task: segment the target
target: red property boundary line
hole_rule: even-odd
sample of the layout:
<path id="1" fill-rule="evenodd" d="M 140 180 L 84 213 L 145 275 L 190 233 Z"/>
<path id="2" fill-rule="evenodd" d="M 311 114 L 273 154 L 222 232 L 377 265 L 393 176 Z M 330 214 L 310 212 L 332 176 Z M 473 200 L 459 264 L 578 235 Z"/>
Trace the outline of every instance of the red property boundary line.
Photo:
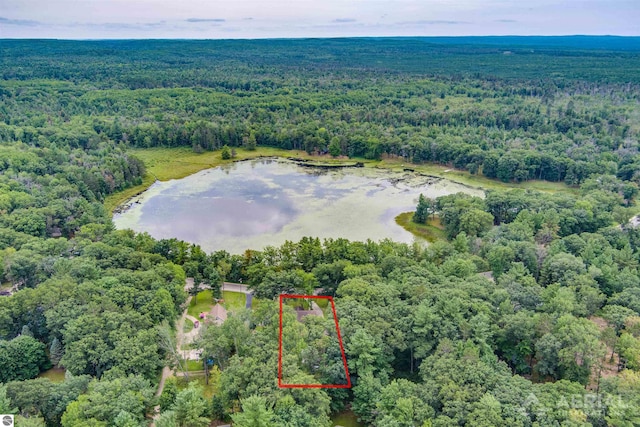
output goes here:
<path id="1" fill-rule="evenodd" d="M 281 294 L 279 298 L 279 344 L 278 367 L 278 386 L 281 388 L 333 388 L 346 389 L 351 388 L 351 380 L 348 369 L 347 362 L 340 330 L 335 306 L 333 297 L 329 296 L 307 295 Z M 282 381 L 282 350 L 283 342 L 282 338 L 283 328 L 283 300 L 287 298 L 292 299 L 328 299 L 331 305 L 335 324 L 343 363 L 347 380 L 347 384 L 284 384 Z"/>

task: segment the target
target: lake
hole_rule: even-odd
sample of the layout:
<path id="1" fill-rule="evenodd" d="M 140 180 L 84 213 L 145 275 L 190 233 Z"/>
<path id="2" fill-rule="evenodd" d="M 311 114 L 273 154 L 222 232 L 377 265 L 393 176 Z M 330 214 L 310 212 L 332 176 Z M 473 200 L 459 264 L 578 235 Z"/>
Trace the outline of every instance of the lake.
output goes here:
<path id="1" fill-rule="evenodd" d="M 277 246 L 288 240 L 296 241 L 305 236 L 325 238 L 344 238 L 363 241 L 369 239 L 376 241 L 389 238 L 395 241 L 410 243 L 416 240 L 414 236 L 395 223 L 394 219 L 399 213 L 414 210 L 420 193 L 432 198 L 461 191 L 483 197 L 484 191 L 445 180 L 408 171 L 402 172 L 370 168 L 324 168 L 304 166 L 296 162 L 282 159 L 260 159 L 237 162 L 221 167 L 205 170 L 181 179 L 155 183 L 147 190 L 127 203 L 112 219 L 118 229 L 130 228 L 139 232 L 146 232 L 158 239 L 173 237 L 198 244 L 206 251 L 225 250 L 231 253 L 241 253 L 250 248 L 259 250 L 268 245 Z"/>

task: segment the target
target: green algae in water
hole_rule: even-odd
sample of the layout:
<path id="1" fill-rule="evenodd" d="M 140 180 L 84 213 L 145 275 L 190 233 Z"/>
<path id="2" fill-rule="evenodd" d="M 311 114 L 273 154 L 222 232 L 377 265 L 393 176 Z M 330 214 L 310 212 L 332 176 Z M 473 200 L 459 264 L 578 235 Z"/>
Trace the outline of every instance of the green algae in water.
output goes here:
<path id="1" fill-rule="evenodd" d="M 483 196 L 482 190 L 474 189 L 445 180 L 407 172 L 396 172 L 380 169 L 359 168 L 325 169 L 300 166 L 293 162 L 277 159 L 262 159 L 234 163 L 221 167 L 205 170 L 182 179 L 156 183 L 146 191 L 129 202 L 130 206 L 114 216 L 114 224 L 118 229 L 130 228 L 139 232 L 147 232 L 155 238 L 176 238 L 201 245 L 206 251 L 225 250 L 231 253 L 241 253 L 250 248 L 259 250 L 268 245 L 279 246 L 287 240 L 296 241 L 305 236 L 324 238 L 344 238 L 363 241 L 369 239 L 377 241 L 387 238 L 408 244 L 415 240 L 414 236 L 396 224 L 394 219 L 399 213 L 414 210 L 420 192 L 430 198 L 462 191 L 474 195 Z"/>
<path id="2" fill-rule="evenodd" d="M 364 427 L 365 424 L 358 422 L 358 417 L 351 411 L 347 411 L 336 414 L 331 417 L 332 423 L 333 426 L 352 427 Z"/>

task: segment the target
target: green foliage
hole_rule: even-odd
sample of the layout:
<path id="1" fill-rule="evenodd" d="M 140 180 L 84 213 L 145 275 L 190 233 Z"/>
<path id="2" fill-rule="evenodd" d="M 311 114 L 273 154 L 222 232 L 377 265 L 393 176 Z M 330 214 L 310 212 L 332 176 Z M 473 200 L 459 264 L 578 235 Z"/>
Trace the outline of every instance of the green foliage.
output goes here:
<path id="1" fill-rule="evenodd" d="M 72 320 L 68 323 L 64 333 L 64 338 L 66 345 L 66 350 L 61 362 L 73 375 L 88 374 L 100 377 L 106 372 L 120 376 L 126 376 L 130 374 L 140 374 L 152 379 L 160 365 L 160 361 L 157 332 L 153 329 L 147 329 L 150 325 L 149 319 L 132 312 L 125 315 L 113 312 L 107 313 L 102 316 L 84 315 Z"/>
<path id="2" fill-rule="evenodd" d="M 251 151 L 255 150 L 257 145 L 256 136 L 255 132 L 251 132 L 248 137 L 247 136 L 243 143 L 244 148 Z"/>
<path id="3" fill-rule="evenodd" d="M 42 418 L 34 417 L 24 417 L 20 415 L 18 415 L 15 419 L 16 425 L 18 425 L 26 427 L 45 427 L 46 425 L 43 419 Z"/>
<path id="4" fill-rule="evenodd" d="M 611 399 L 610 411 L 606 416 L 607 423 L 617 426 L 623 426 L 632 425 L 640 420 L 640 373 L 629 370 L 621 371 L 620 376 L 605 379 L 603 380 L 602 389 L 606 397 Z"/>
<path id="5" fill-rule="evenodd" d="M 337 137 L 333 137 L 329 145 L 328 149 L 330 154 L 334 157 L 338 157 L 341 153 L 341 143 L 339 138 Z"/>
<path id="6" fill-rule="evenodd" d="M 158 427 L 181 427 L 178 423 L 176 412 L 169 410 L 162 412 L 156 420 L 155 425 Z"/>
<path id="7" fill-rule="evenodd" d="M 424 196 L 420 194 L 417 207 L 412 219 L 416 223 L 421 224 L 425 223 L 429 215 L 430 204 Z"/>
<path id="8" fill-rule="evenodd" d="M 640 339 L 639 339 L 628 333 L 623 333 L 617 343 L 617 349 L 621 358 L 622 364 L 627 368 L 636 371 L 640 371 Z"/>
<path id="9" fill-rule="evenodd" d="M 242 401 L 242 412 L 235 414 L 232 416 L 234 424 L 239 427 L 268 427 L 273 424 L 274 416 L 273 411 L 267 407 L 266 399 L 259 396 L 250 396 Z"/>
<path id="10" fill-rule="evenodd" d="M 65 52 L 85 58 L 82 66 L 69 67 L 64 58 L 48 57 L 47 51 L 59 49 L 54 41 L 32 46 L 15 41 L 3 46 L 2 53 L 12 65 L 5 70 L 8 82 L 1 87 L 8 116 L 0 132 L 1 140 L 31 142 L 51 139 L 75 149 L 94 150 L 109 140 L 144 148 L 184 146 L 199 152 L 220 149 L 242 146 L 251 149 L 257 145 L 374 159 L 384 154 L 417 163 L 435 162 L 506 181 L 541 179 L 577 184 L 603 170 L 631 181 L 638 161 L 632 153 L 618 153 L 616 149 L 637 131 L 632 124 L 635 91 L 625 83 L 639 81 L 637 51 L 599 51 L 569 39 L 550 49 L 546 40 L 536 39 L 530 47 L 508 45 L 514 39 L 490 40 L 501 48 L 474 45 L 478 40 L 459 41 L 454 47 L 448 40 L 427 43 L 417 40 L 281 41 L 269 46 L 269 55 L 263 55 L 263 42 L 237 41 L 195 43 L 171 41 L 117 42 L 118 48 L 98 42 L 65 44 Z M 121 186 L 120 177 L 135 185 L 145 173 L 142 165 L 132 157 L 120 173 L 111 173 L 116 183 L 91 171 L 87 183 L 103 192 Z M 30 213 L 10 218 L 17 228 L 32 233 L 47 233 L 48 224 Z M 41 168 L 41 159 L 29 153 L 7 159 L 5 167 Z M 60 117 L 47 117 L 47 108 L 55 104 L 64 114 Z M 140 64 L 141 70 L 123 70 L 119 64 L 130 61 Z M 571 150 L 594 134 L 596 143 L 579 150 Z M 614 96 L 594 95 L 605 81 Z M 337 71 L 335 80 L 318 82 L 327 70 Z M 623 197 L 634 197 L 633 185 L 623 188 Z M 176 52 L 198 59 L 184 64 Z M 290 52 L 299 53 L 292 68 Z M 501 56 L 500 48 L 515 53 Z M 487 74 L 492 84 L 483 84 Z"/>
<path id="11" fill-rule="evenodd" d="M 62 416 L 61 423 L 62 427 L 114 425 L 121 423 L 128 426 L 133 422 L 139 424 L 144 420 L 145 414 L 152 408 L 154 391 L 148 381 L 138 376 L 123 377 L 111 380 L 93 381 L 89 386 L 87 393 L 81 395 L 67 406 L 66 410 Z"/>
<path id="12" fill-rule="evenodd" d="M 260 284 L 254 287 L 255 295 L 260 298 L 273 298 L 280 293 L 299 294 L 310 294 L 316 286 L 317 282 L 313 274 L 304 272 L 303 270 L 297 269 L 297 270 L 284 272 L 270 271 L 266 274 Z"/>
<path id="13" fill-rule="evenodd" d="M 175 378 L 168 378 L 165 383 L 165 385 L 162 394 L 160 395 L 159 402 L 160 408 L 162 412 L 167 411 L 174 405 L 175 400 L 178 393 L 177 382 Z"/>
<path id="14" fill-rule="evenodd" d="M 570 315 L 566 315 L 558 319 L 555 334 L 562 345 L 558 353 L 560 368 L 566 373 L 566 378 L 586 384 L 589 378 L 591 366 L 598 360 L 605 356 L 605 349 L 603 344 L 599 340 L 599 332 L 596 326 L 588 320 L 583 318 L 577 319 Z"/>
<path id="15" fill-rule="evenodd" d="M 7 387 L 4 385 L 0 385 L 0 411 L 4 414 L 12 414 L 16 412 L 16 409 L 12 408 L 12 404 L 10 399 L 8 398 L 7 393 Z"/>
<path id="16" fill-rule="evenodd" d="M 459 232 L 464 232 L 469 236 L 475 237 L 484 235 L 491 228 L 494 218 L 490 213 L 484 211 L 485 207 L 484 202 L 479 198 L 469 196 L 463 193 L 459 193 L 454 195 L 439 197 L 436 202 L 436 207 L 439 212 L 442 223 L 445 227 L 449 239 L 453 239 Z"/>
<path id="17" fill-rule="evenodd" d="M 64 382 L 54 383 L 47 379 L 40 378 L 32 380 L 11 382 L 7 384 L 7 392 L 15 406 L 17 406 L 21 414 L 32 416 L 42 416 L 48 426 L 56 426 L 60 425 L 61 416 L 69 403 L 77 399 L 79 395 L 85 393 L 90 382 L 89 376 L 68 377 Z"/>
<path id="18" fill-rule="evenodd" d="M 49 353 L 51 362 L 54 367 L 58 367 L 62 358 L 64 355 L 64 349 L 59 339 L 55 337 L 51 344 Z"/>
<path id="19" fill-rule="evenodd" d="M 208 413 L 208 406 L 202 394 L 202 389 L 191 383 L 187 389 L 181 391 L 176 395 L 174 403 L 170 409 L 175 413 L 175 418 L 179 427 L 207 427 L 210 423 L 210 419 L 206 416 Z"/>
<path id="20" fill-rule="evenodd" d="M 222 160 L 228 160 L 232 158 L 232 154 L 230 149 L 229 146 L 225 145 L 222 148 L 221 152 L 221 156 Z"/>
<path id="21" fill-rule="evenodd" d="M 27 335 L 23 335 L 8 341 L 0 341 L 0 382 L 6 382 L 14 380 L 21 380 L 30 379 L 36 377 L 40 372 L 49 368 L 50 364 L 45 352 L 45 346 L 34 338 Z"/>

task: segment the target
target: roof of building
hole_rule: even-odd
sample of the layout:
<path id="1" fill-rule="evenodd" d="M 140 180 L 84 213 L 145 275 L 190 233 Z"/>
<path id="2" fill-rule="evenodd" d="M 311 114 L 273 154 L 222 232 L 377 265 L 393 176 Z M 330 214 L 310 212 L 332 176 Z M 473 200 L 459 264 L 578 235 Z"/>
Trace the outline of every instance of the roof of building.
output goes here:
<path id="1" fill-rule="evenodd" d="M 312 302 L 312 309 L 310 310 L 302 310 L 296 309 L 297 319 L 298 321 L 302 321 L 303 318 L 307 316 L 312 315 L 316 316 L 323 317 L 324 315 L 321 309 L 316 304 Z"/>
<path id="2" fill-rule="evenodd" d="M 227 311 L 221 304 L 217 304 L 210 309 L 209 319 L 212 321 L 219 324 L 223 323 L 227 318 Z"/>

